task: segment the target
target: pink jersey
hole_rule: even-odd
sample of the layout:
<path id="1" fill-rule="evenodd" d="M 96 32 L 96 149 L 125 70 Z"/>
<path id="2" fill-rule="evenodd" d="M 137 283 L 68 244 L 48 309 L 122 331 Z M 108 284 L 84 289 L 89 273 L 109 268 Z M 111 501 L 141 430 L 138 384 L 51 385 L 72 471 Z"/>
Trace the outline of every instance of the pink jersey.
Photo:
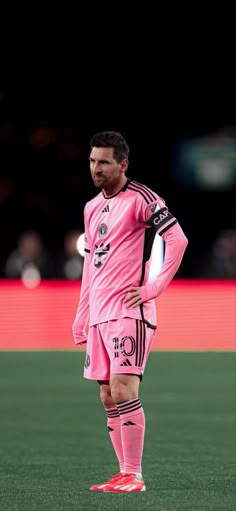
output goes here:
<path id="1" fill-rule="evenodd" d="M 148 299 L 140 306 L 133 308 L 129 308 L 123 302 L 122 292 L 129 286 L 153 286 L 155 296 L 159 295 L 172 279 L 180 264 L 187 243 L 187 239 L 177 221 L 169 211 L 164 201 L 153 191 L 146 186 L 129 179 L 122 190 L 113 196 L 108 198 L 101 192 L 86 204 L 84 212 L 85 234 L 85 259 L 80 300 L 74 328 L 80 334 L 84 327 L 87 319 L 90 326 L 110 320 L 126 317 L 142 320 L 152 327 L 156 328 L 156 311 L 154 299 Z M 157 232 L 165 240 L 165 258 L 160 272 L 153 284 L 149 284 L 149 271 L 153 242 Z"/>

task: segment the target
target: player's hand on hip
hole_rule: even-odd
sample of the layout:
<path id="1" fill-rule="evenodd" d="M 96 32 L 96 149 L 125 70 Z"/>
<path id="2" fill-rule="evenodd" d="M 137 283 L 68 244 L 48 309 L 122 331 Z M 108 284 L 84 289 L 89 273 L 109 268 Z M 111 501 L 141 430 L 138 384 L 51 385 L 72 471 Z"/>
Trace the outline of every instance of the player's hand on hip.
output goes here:
<path id="1" fill-rule="evenodd" d="M 133 308 L 142 304 L 143 302 L 140 291 L 141 291 L 141 287 L 130 286 L 123 291 L 124 298 L 122 302 L 126 304 L 128 308 Z"/>

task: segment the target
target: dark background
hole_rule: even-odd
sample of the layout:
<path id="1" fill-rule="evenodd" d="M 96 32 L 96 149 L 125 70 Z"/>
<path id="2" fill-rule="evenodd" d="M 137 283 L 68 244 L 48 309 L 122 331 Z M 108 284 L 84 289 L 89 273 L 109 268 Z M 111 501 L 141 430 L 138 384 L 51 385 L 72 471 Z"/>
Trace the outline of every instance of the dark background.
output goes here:
<path id="1" fill-rule="evenodd" d="M 208 83 L 182 82 L 169 83 L 164 93 L 152 79 L 142 82 L 144 86 L 135 80 L 123 80 L 114 87 L 112 81 L 101 76 L 84 79 L 80 74 L 74 79 L 47 78 L 45 70 L 42 75 L 38 74 L 37 79 L 4 82 L 0 88 L 0 229 L 1 235 L 0 258 L 0 276 L 4 278 L 4 267 L 7 256 L 16 246 L 19 235 L 26 229 L 33 228 L 40 232 L 48 249 L 53 257 L 60 251 L 66 232 L 70 229 L 83 227 L 83 210 L 85 203 L 97 192 L 91 181 L 88 162 L 90 138 L 94 132 L 109 129 L 122 132 L 130 146 L 130 163 L 128 175 L 152 188 L 165 199 L 171 211 L 178 219 L 189 240 L 189 245 L 179 275 L 185 277 L 200 276 L 195 267 L 209 252 L 221 229 L 236 229 L 235 187 L 225 190 L 204 190 L 192 185 L 187 187 L 173 179 L 173 148 L 177 140 L 188 138 L 192 139 L 212 133 L 226 126 L 236 127 L 234 96 L 227 88 L 216 90 Z"/>

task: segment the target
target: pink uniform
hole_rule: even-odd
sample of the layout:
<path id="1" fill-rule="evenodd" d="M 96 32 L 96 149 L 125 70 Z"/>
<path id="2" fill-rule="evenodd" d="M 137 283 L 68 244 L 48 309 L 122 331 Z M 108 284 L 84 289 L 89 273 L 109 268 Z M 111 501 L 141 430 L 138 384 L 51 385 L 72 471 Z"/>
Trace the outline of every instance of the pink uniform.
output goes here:
<path id="1" fill-rule="evenodd" d="M 87 351 L 90 361 L 87 365 L 91 369 L 91 357 L 89 353 L 90 339 L 95 335 L 93 326 L 112 321 L 117 320 L 123 337 L 128 336 L 134 337 L 134 331 L 139 319 L 143 322 L 148 333 L 147 337 L 151 339 L 149 332 L 156 328 L 156 310 L 154 298 L 159 296 L 172 279 L 180 264 L 187 244 L 187 239 L 177 221 L 169 211 L 164 201 L 153 191 L 144 185 L 129 179 L 122 190 L 113 196 L 108 198 L 101 192 L 86 204 L 84 212 L 85 234 L 85 257 L 80 301 L 73 327 L 74 341 L 79 343 L 86 338 L 85 329 L 87 322 L 91 328 L 88 338 Z M 164 261 L 159 274 L 151 279 L 149 273 L 153 243 L 156 233 L 160 235 L 165 242 L 165 254 Z M 142 299 L 146 301 L 139 306 L 132 308 L 123 303 L 124 296 L 122 292 L 129 286 L 142 286 Z M 134 327 L 132 332 L 128 332 L 120 327 L 121 318 L 132 318 Z M 150 349 L 149 339 L 138 373 L 142 372 Z M 92 369 L 89 378 L 99 379 L 98 371 L 92 375 Z M 110 341 L 114 348 L 115 343 L 112 333 Z M 99 338 L 102 333 L 99 326 Z M 134 353 L 125 358 L 133 357 Z M 128 352 L 133 352 L 130 347 Z"/>
<path id="2" fill-rule="evenodd" d="M 131 374 L 142 375 L 144 371 L 146 363 L 152 344 L 154 330 L 150 328 L 141 320 L 135 320 L 132 318 L 123 318 L 120 320 L 113 320 L 98 324 L 90 327 L 89 332 L 86 357 L 85 359 L 84 374 L 86 378 L 104 381 L 109 379 L 111 374 Z"/>

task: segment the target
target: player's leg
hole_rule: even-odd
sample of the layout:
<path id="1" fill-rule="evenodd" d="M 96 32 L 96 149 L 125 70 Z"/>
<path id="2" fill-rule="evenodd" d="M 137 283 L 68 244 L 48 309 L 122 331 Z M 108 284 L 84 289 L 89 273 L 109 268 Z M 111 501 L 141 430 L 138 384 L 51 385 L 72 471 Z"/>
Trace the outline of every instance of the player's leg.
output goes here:
<path id="1" fill-rule="evenodd" d="M 111 441 L 119 463 L 120 471 L 123 470 L 123 453 L 121 439 L 121 426 L 119 413 L 115 404 L 111 397 L 109 382 L 110 370 L 110 360 L 102 339 L 99 325 L 91 327 L 90 326 L 87 344 L 84 369 L 84 377 L 90 379 L 97 380 L 100 385 L 100 396 L 106 412 L 107 418 L 107 425 Z M 97 484 L 90 487 L 90 491 L 104 491 L 107 481 L 106 482 Z M 118 472 L 111 480 L 107 482 L 116 482 L 120 477 L 122 472 Z"/>
<path id="2" fill-rule="evenodd" d="M 124 468 L 127 473 L 127 477 L 123 481 L 112 486 L 104 491 L 145 491 L 145 486 L 142 477 L 142 461 L 145 431 L 145 415 L 143 407 L 139 397 L 139 391 L 140 379 L 144 371 L 146 363 L 150 350 L 153 338 L 153 331 L 146 326 L 142 321 L 125 318 L 117 322 L 116 326 L 111 322 L 110 329 L 110 336 L 113 340 L 113 347 L 114 355 L 111 359 L 111 371 L 110 382 L 111 396 L 117 407 L 121 418 L 121 435 L 124 458 Z M 116 338 L 112 330 L 115 326 L 116 330 Z"/>
<path id="3" fill-rule="evenodd" d="M 103 490 L 107 492 L 134 492 L 145 491 L 146 487 L 142 475 L 142 461 L 144 441 L 145 431 L 145 416 L 143 408 L 138 396 L 138 392 L 140 379 L 138 375 L 113 374 L 110 380 L 112 397 L 116 403 L 121 419 L 121 436 L 124 458 L 124 467 L 126 474 L 122 479 L 110 484 Z"/>
<path id="4" fill-rule="evenodd" d="M 121 480 L 124 473 L 124 462 L 122 442 L 121 435 L 121 421 L 120 417 L 119 412 L 111 396 L 109 381 L 99 381 L 100 389 L 100 397 L 107 415 L 107 427 L 110 437 L 119 465 L 119 472 L 107 481 L 95 485 L 89 488 L 92 491 L 106 491 L 107 487 L 110 487 L 111 484 L 116 484 Z"/>
<path id="5" fill-rule="evenodd" d="M 124 460 L 122 444 L 121 435 L 121 420 L 118 409 L 111 395 L 111 390 L 110 385 L 108 381 L 99 381 L 100 389 L 100 397 L 107 415 L 107 426 L 111 441 L 118 460 L 120 472 L 124 472 Z"/>
<path id="6" fill-rule="evenodd" d="M 118 374 L 112 374 L 110 380 L 112 398 L 115 402 L 121 418 L 121 435 L 124 458 L 124 468 L 125 472 L 135 474 L 137 475 L 139 479 L 142 479 L 142 460 L 144 443 L 145 429 L 145 415 L 143 407 L 139 397 L 139 390 L 140 378 L 138 375 Z"/>

